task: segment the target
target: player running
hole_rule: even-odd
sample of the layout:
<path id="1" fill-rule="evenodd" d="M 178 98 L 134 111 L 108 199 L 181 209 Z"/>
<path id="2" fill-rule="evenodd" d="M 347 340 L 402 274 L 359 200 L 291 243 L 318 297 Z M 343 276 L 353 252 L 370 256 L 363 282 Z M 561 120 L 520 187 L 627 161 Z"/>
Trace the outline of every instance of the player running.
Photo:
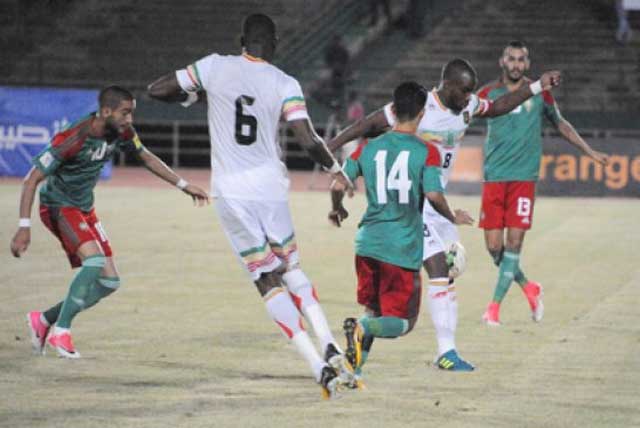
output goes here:
<path id="1" fill-rule="evenodd" d="M 514 279 L 519 284 L 529 304 L 534 322 L 540 322 L 543 316 L 542 287 L 538 282 L 528 280 L 519 265 L 520 253 L 526 231 L 531 228 L 535 194 L 535 185 L 538 177 L 542 152 L 542 118 L 546 117 L 566 140 L 599 163 L 607 164 L 607 155 L 594 150 L 582 139 L 569 122 L 562 117 L 551 93 L 547 89 L 525 76 L 530 64 L 527 47 L 519 40 L 508 44 L 499 60 L 502 72 L 500 79 L 483 87 L 478 93 L 479 97 L 494 100 L 530 87 L 534 89 L 536 95 L 506 115 L 488 120 L 488 131 L 484 151 L 484 176 L 480 225 L 483 229 L 487 249 L 499 270 L 498 278 L 493 297 L 482 317 L 487 325 L 500 325 L 499 316 L 500 305 Z"/>
<path id="2" fill-rule="evenodd" d="M 188 104 L 197 100 L 198 92 L 206 92 L 211 143 L 212 191 L 220 221 L 235 253 L 251 277 L 264 301 L 268 313 L 309 364 L 326 398 L 333 396 L 340 383 L 337 372 L 347 375 L 343 356 L 330 330 L 313 285 L 301 269 L 293 225 L 288 205 L 289 182 L 276 138 L 279 120 L 284 117 L 300 143 L 306 148 L 311 158 L 329 170 L 337 180 L 350 187 L 348 180 L 321 138 L 315 133 L 307 112 L 304 96 L 298 82 L 270 63 L 274 55 L 277 41 L 275 24 L 267 15 L 251 14 L 244 20 L 242 28 L 242 54 L 226 56 L 212 54 L 176 72 L 166 75 L 149 86 L 149 94 L 156 99 Z M 320 356 L 303 326 L 301 314 L 309 321 L 320 341 L 324 358 Z"/>
<path id="3" fill-rule="evenodd" d="M 414 326 L 418 318 L 421 296 L 421 281 L 419 272 L 423 259 L 422 210 L 425 197 L 437 212 L 455 224 L 472 224 L 474 220 L 463 210 L 452 212 L 444 196 L 440 175 L 440 155 L 436 147 L 416 137 L 417 128 L 424 114 L 427 91 L 415 82 L 402 83 L 395 89 L 391 108 L 395 124 L 391 131 L 377 138 L 363 142 L 345 163 L 345 172 L 352 181 L 363 175 L 368 205 L 357 232 L 355 264 L 358 279 L 357 296 L 358 302 L 365 307 L 365 315 L 359 319 L 347 318 L 343 326 L 347 340 L 347 357 L 356 370 L 356 382 L 360 382 L 362 366 L 367 359 L 370 348 L 369 343 L 374 337 L 395 338 L 407 334 Z M 342 204 L 344 193 L 339 183 L 334 183 L 332 190 L 333 208 L 328 217 L 338 226 L 348 215 Z M 438 276 L 429 280 L 430 285 L 437 287 L 448 287 L 447 265 L 442 259 Z"/>
<path id="4" fill-rule="evenodd" d="M 11 251 L 15 257 L 20 257 L 28 248 L 31 238 L 31 211 L 38 184 L 46 180 L 40 191 L 40 217 L 45 226 L 57 237 L 69 259 L 72 268 L 80 268 L 71 283 L 66 298 L 44 312 L 32 311 L 27 316 L 33 349 L 36 354 L 45 354 L 45 340 L 61 357 L 76 359 L 81 357 L 73 343 L 70 330 L 72 321 L 79 312 L 89 308 L 119 288 L 120 280 L 109 241 L 94 208 L 94 190 L 103 167 L 117 151 L 134 152 L 153 174 L 174 185 L 193 198 L 194 202 L 201 206 L 209 201 L 207 193 L 199 187 L 189 184 L 144 147 L 132 125 L 135 101 L 130 92 L 116 85 L 102 89 L 99 95 L 99 111 L 91 114 L 72 125 L 66 130 L 55 135 L 49 145 L 33 159 L 34 165 L 24 179 L 21 196 L 19 228 L 11 243 Z"/>
<path id="5" fill-rule="evenodd" d="M 432 141 L 439 151 L 442 163 L 441 185 L 445 189 L 456 158 L 458 148 L 466 130 L 474 117 L 492 117 L 506 114 L 533 95 L 531 87 L 526 85 L 516 91 L 492 101 L 478 97 L 473 93 L 477 85 L 477 75 L 470 63 L 462 59 L 454 59 L 443 67 L 439 87 L 429 92 L 425 105 L 425 114 L 418 126 L 417 135 L 426 141 Z M 475 367 L 458 356 L 455 343 L 458 306 L 454 284 L 452 279 L 449 284 L 436 285 L 430 284 L 427 291 L 429 308 L 438 343 L 438 355 L 436 365 L 443 370 L 462 371 L 471 371 Z M 441 273 L 439 266 L 446 262 L 445 250 L 452 244 L 459 241 L 457 230 L 454 224 L 434 210 L 431 204 L 424 204 L 423 217 L 424 225 L 424 246 L 423 265 L 431 279 L 448 276 L 448 272 Z M 329 143 L 329 148 L 333 151 L 350 141 L 364 135 L 374 135 L 396 123 L 389 104 L 347 128 Z M 547 89 L 559 83 L 560 72 L 552 71 L 543 74 L 537 84 Z M 370 341 L 364 340 L 365 347 L 370 345 Z"/>

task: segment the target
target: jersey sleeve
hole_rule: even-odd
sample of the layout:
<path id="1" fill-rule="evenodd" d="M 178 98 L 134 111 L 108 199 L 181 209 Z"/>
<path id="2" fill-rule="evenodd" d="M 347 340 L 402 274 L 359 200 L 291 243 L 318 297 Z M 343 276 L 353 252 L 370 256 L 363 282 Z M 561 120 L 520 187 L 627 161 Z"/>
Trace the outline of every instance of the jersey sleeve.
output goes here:
<path id="1" fill-rule="evenodd" d="M 297 80 L 287 75 L 282 88 L 282 115 L 286 121 L 291 121 L 309 118 L 305 100 L 301 87 Z"/>
<path id="2" fill-rule="evenodd" d="M 394 103 L 389 103 L 384 106 L 383 111 L 388 124 L 392 127 L 395 126 L 396 122 L 396 118 L 394 112 L 393 114 L 392 105 Z"/>
<path id="3" fill-rule="evenodd" d="M 362 169 L 360 163 L 360 157 L 364 148 L 367 144 L 369 140 L 363 140 L 358 146 L 356 150 L 347 158 L 343 166 L 344 173 L 349 177 L 349 179 L 353 182 L 357 177 L 362 175 Z"/>
<path id="4" fill-rule="evenodd" d="M 441 158 L 438 150 L 432 143 L 427 143 L 428 154 L 425 160 L 425 166 L 423 170 L 422 182 L 423 193 L 434 192 L 444 193 L 441 181 Z"/>
<path id="5" fill-rule="evenodd" d="M 352 182 L 356 180 L 358 176 L 362 175 L 362 172 L 359 161 L 352 158 L 348 157 L 344 163 L 343 168 L 345 173 L 349 178 Z"/>
<path id="6" fill-rule="evenodd" d="M 37 155 L 33 159 L 33 165 L 47 176 L 51 175 L 68 159 L 70 159 L 79 152 L 88 134 L 91 122 L 87 121 L 80 125 L 66 130 L 55 135 L 49 144 Z"/>
<path id="7" fill-rule="evenodd" d="M 555 126 L 557 126 L 562 118 L 556 102 L 553 96 L 550 91 L 542 91 L 543 105 L 543 112 L 546 118 Z"/>
<path id="8" fill-rule="evenodd" d="M 189 65 L 185 68 L 176 71 L 176 77 L 179 84 L 182 89 L 187 92 L 195 92 L 207 89 L 205 86 L 211 81 L 210 77 L 215 72 L 217 64 L 221 60 L 221 56 L 217 54 L 212 54 Z"/>
<path id="9" fill-rule="evenodd" d="M 132 126 L 129 129 L 123 132 L 119 139 L 118 149 L 128 153 L 140 153 L 144 148 L 144 147 L 136 131 Z"/>

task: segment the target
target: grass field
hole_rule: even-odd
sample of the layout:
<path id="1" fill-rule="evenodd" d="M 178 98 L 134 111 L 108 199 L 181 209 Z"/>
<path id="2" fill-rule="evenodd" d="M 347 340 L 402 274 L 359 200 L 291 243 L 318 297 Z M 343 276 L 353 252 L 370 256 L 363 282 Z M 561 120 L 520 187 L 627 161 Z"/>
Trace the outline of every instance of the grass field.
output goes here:
<path id="1" fill-rule="evenodd" d="M 5 427 L 406 427 L 640 427 L 640 266 L 638 262 L 640 202 L 636 200 L 596 199 L 540 199 L 537 203 L 534 229 L 526 238 L 522 267 L 527 274 L 545 285 L 546 316 L 541 324 L 532 324 L 525 300 L 515 285 L 502 306 L 502 328 L 486 328 L 479 320 L 493 290 L 496 270 L 484 250 L 481 232 L 475 227 L 460 230 L 469 256 L 468 270 L 458 283 L 460 314 L 457 343 L 461 354 L 478 366 L 471 374 L 439 372 L 427 366 L 437 349 L 430 320 L 424 304 L 420 321 L 412 334 L 394 341 L 376 341 L 366 368 L 367 391 L 346 392 L 340 400 L 322 401 L 308 369 L 266 314 L 263 304 L 233 256 L 212 208 L 196 209 L 176 190 L 99 186 L 96 206 L 114 247 L 123 285 L 119 292 L 75 319 L 74 340 L 84 359 L 76 361 L 31 356 L 24 317 L 26 311 L 44 308 L 63 297 L 72 274 L 56 241 L 36 220 L 30 249 L 22 260 L 11 258 L 8 248 L 17 220 L 18 184 L 0 184 L 0 303 L 0 426 Z M 304 268 L 317 286 L 322 303 L 337 335 L 344 316 L 357 315 L 352 258 L 355 227 L 365 203 L 362 194 L 347 202 L 353 216 L 342 229 L 331 228 L 325 220 L 329 196 L 323 193 L 292 193 L 291 202 Z M 452 197 L 453 204 L 477 214 L 478 197 Z"/>

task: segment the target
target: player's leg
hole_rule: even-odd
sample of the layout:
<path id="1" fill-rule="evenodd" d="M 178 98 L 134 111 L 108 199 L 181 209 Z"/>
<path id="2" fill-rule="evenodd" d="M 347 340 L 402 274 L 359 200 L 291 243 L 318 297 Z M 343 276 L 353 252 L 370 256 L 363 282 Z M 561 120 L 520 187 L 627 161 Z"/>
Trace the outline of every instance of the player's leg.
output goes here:
<path id="1" fill-rule="evenodd" d="M 263 299 L 267 311 L 271 318 L 292 343 L 310 366 L 315 378 L 322 385 L 324 397 L 330 397 L 335 393 L 338 382 L 337 373 L 324 362 L 303 326 L 302 318 L 291 297 L 283 285 L 282 276 L 284 265 L 274 252 L 268 242 L 262 227 L 260 216 L 268 210 L 263 204 L 255 201 L 232 200 L 219 198 L 214 203 L 224 231 L 237 257 L 252 279 Z"/>
<path id="2" fill-rule="evenodd" d="M 57 351 L 60 356 L 67 358 L 79 358 L 80 354 L 76 351 L 72 341 L 70 331 L 72 322 L 76 315 L 87 307 L 87 301 L 91 289 L 99 277 L 101 272 L 105 265 L 106 261 L 98 242 L 94 240 L 81 244 L 77 251 L 77 255 L 81 258 L 82 264 L 71 283 L 68 292 L 53 330 L 48 339 L 48 343 Z"/>
<path id="3" fill-rule="evenodd" d="M 507 204 L 507 210 L 505 216 L 505 223 L 508 229 L 506 238 L 505 253 L 510 252 L 514 254 L 520 254 L 526 232 L 532 225 L 535 195 L 535 182 L 510 182 L 508 187 Z M 532 319 L 537 322 L 541 321 L 543 316 L 544 308 L 542 301 L 542 286 L 537 282 L 528 280 L 520 268 L 518 258 L 518 265 L 514 274 L 514 278 L 520 286 L 530 306 Z"/>
<path id="4" fill-rule="evenodd" d="M 327 319 L 319 301 L 317 290 L 301 268 L 293 224 L 288 204 L 287 202 L 265 202 L 263 211 L 260 217 L 263 230 L 266 232 L 271 249 L 286 266 L 286 270 L 282 278 L 296 306 L 312 327 L 316 336 L 319 340 L 323 352 L 327 361 L 333 360 L 341 356 L 342 352 L 330 329 Z M 338 361 L 333 362 L 337 365 Z"/>
<path id="5" fill-rule="evenodd" d="M 99 239 L 99 244 L 106 259 L 105 265 L 98 279 L 92 286 L 87 297 L 85 309 L 93 306 L 101 300 L 116 291 L 120 286 L 120 277 L 113 256 L 113 252 L 106 232 L 93 210 L 87 217 L 90 228 Z"/>

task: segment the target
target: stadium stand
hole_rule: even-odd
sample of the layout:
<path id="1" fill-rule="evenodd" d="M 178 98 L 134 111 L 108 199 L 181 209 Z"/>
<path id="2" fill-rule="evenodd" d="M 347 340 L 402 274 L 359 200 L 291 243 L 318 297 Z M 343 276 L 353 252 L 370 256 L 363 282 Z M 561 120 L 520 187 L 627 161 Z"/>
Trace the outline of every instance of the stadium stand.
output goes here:
<path id="1" fill-rule="evenodd" d="M 409 79 L 437 85 L 441 66 L 454 57 L 459 56 L 470 60 L 477 69 L 482 83 L 496 78 L 499 72 L 497 61 L 502 49 L 508 40 L 523 39 L 530 47 L 532 62 L 532 74 L 536 75 L 544 69 L 561 69 L 565 74 L 565 82 L 555 93 L 560 104 L 573 111 L 640 111 L 640 80 L 638 76 L 640 65 L 640 44 L 637 39 L 625 48 L 617 47 L 613 37 L 614 16 L 611 2 L 580 0 L 553 1 L 499 0 L 494 1 L 468 0 L 432 29 L 425 38 L 415 41 L 396 35 L 380 42 L 361 57 L 360 66 L 362 79 L 358 86 L 369 95 L 369 105 L 379 105 L 387 100 L 392 89 L 398 82 Z"/>

